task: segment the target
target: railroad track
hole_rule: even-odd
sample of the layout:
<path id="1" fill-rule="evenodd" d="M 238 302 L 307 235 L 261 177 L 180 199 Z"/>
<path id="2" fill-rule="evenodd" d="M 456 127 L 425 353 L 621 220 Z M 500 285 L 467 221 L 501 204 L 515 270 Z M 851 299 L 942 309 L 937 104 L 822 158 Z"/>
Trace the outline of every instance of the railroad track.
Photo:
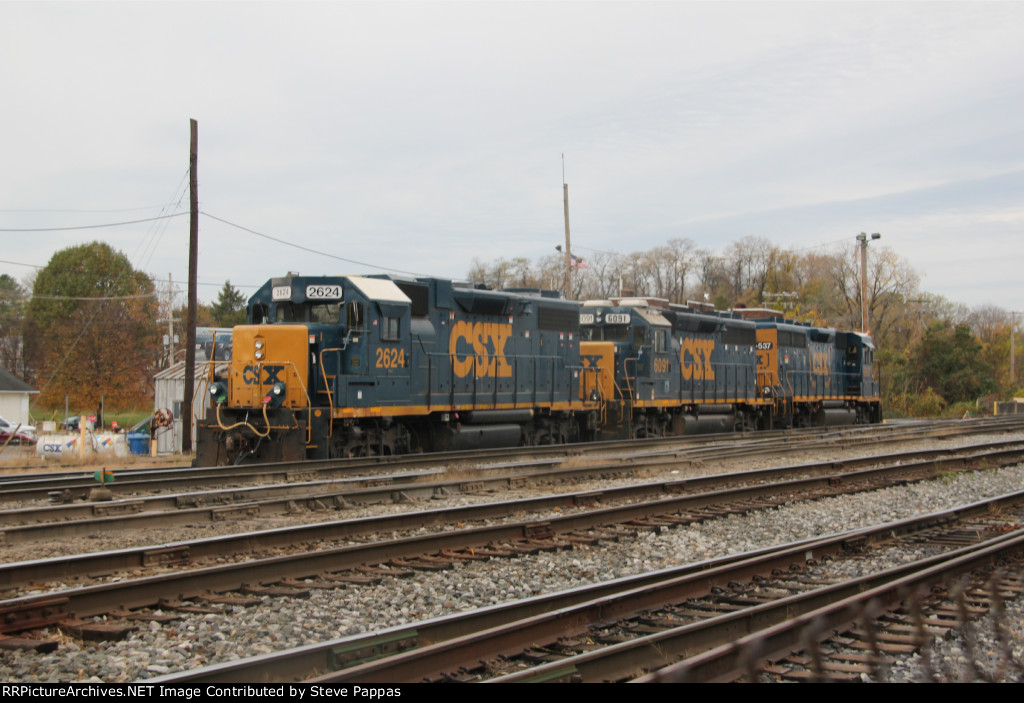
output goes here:
<path id="1" fill-rule="evenodd" d="M 731 661 L 743 664 L 739 676 L 761 662 L 748 656 L 752 644 L 732 645 L 737 633 L 777 628 L 797 617 L 804 626 L 829 608 L 850 617 L 848 599 L 862 592 L 902 594 L 904 588 L 950 579 L 986 563 L 993 557 L 1019 559 L 1024 547 L 1024 532 L 1019 527 L 1006 534 L 1004 521 L 983 517 L 970 521 L 964 516 L 989 514 L 996 505 L 985 504 L 748 554 L 740 555 L 596 585 L 389 630 L 162 677 L 158 682 L 311 681 L 318 683 L 380 683 L 426 681 L 619 681 L 662 667 L 695 652 L 735 651 Z M 903 540 L 927 540 L 935 547 L 966 533 L 974 535 L 973 544 L 877 573 L 846 580 L 833 578 L 826 566 L 832 561 L 901 535 Z M 706 674 L 694 674 L 695 660 L 658 673 L 657 680 L 707 680 Z M 999 511 L 1014 505 L 1018 522 L 1024 508 L 1024 494 L 998 500 Z M 789 653 L 793 639 L 772 649 L 760 648 L 761 658 Z M 732 670 L 724 678 L 736 678 Z"/>
<path id="2" fill-rule="evenodd" d="M 195 607 L 182 601 L 237 603 L 235 597 L 214 595 L 238 590 L 254 596 L 300 597 L 309 587 L 296 582 L 313 578 L 315 588 L 335 587 L 416 569 L 450 568 L 456 562 L 487 557 L 510 556 L 614 539 L 636 530 L 659 529 L 790 501 L 793 495 L 808 496 L 812 485 L 821 495 L 877 487 L 886 481 L 880 477 L 889 472 L 889 480 L 907 481 L 908 472 L 924 471 L 927 476 L 950 471 L 950 465 L 928 461 L 915 468 L 906 464 L 858 472 L 858 480 L 846 473 L 840 486 L 833 476 L 754 486 L 605 507 L 537 520 L 519 521 L 397 538 L 206 567 L 184 568 L 154 576 L 116 580 L 110 583 L 0 601 L 0 631 L 15 632 L 108 613 L 125 618 L 146 616 L 135 611 L 145 608 L 186 609 Z M 6 587 L 105 572 L 143 568 L 173 568 L 204 556 L 215 557 L 238 551 L 250 542 L 263 539 L 263 546 L 293 544 L 299 534 L 309 541 L 310 531 L 347 530 L 348 535 L 382 533 L 403 525 L 410 529 L 430 522 L 422 512 L 372 519 L 370 523 L 354 521 L 274 531 L 268 534 L 235 536 L 229 542 L 213 540 L 141 550 L 121 550 L 63 559 L 0 566 Z M 435 511 L 431 519 L 466 519 L 472 510 L 492 516 L 510 510 L 508 505 L 492 504 L 465 508 L 461 512 Z M 594 494 L 579 494 L 567 502 L 565 496 L 548 497 L 564 504 L 585 504 Z M 1014 463 L 1021 459 L 1020 448 L 1010 455 L 1000 450 L 1001 462 Z M 961 457 L 946 460 L 960 470 L 970 465 Z M 994 456 L 974 457 L 988 467 L 997 462 Z M 367 573 L 366 565 L 382 565 Z"/>
<path id="3" fill-rule="evenodd" d="M 448 551 L 484 549 L 493 544 L 524 542 L 550 542 L 561 546 L 574 539 L 591 539 L 587 532 L 611 527 L 684 524 L 781 504 L 799 496 L 803 499 L 859 491 L 978 468 L 1015 465 L 1024 459 L 1024 444 L 1014 443 L 985 451 L 973 446 L 962 454 L 945 450 L 934 456 L 913 461 L 920 453 L 905 453 L 873 459 L 884 465 L 868 469 L 835 471 L 834 462 L 673 481 L 665 481 L 489 503 L 319 523 L 156 546 L 100 552 L 37 561 L 0 564 L 0 591 L 52 581 L 66 582 L 142 569 L 157 571 L 180 567 L 179 573 L 139 580 L 135 593 L 127 592 L 133 582 L 120 580 L 110 591 L 83 589 L 69 609 L 90 614 L 104 611 L 103 601 L 135 607 L 152 605 L 172 594 L 179 598 L 209 591 L 224 591 L 276 577 L 304 578 L 327 568 L 326 563 L 345 569 Z M 188 565 L 220 559 L 224 554 L 265 556 L 218 567 L 188 570 Z M 378 534 L 398 534 L 396 538 L 337 547 L 330 542 L 366 540 Z M 442 532 L 411 534 L 428 526 L 440 528 Z M 266 557 L 283 548 L 296 554 Z M 515 519 L 521 514 L 541 514 L 537 517 Z M 791 479 L 795 471 L 804 477 Z"/>
<path id="4" fill-rule="evenodd" d="M 125 497 L 204 488 L 249 486 L 329 480 L 379 474 L 393 475 L 397 466 L 406 471 L 468 470 L 510 470 L 516 467 L 527 472 L 570 460 L 600 461 L 602 457 L 629 458 L 663 455 L 700 460 L 822 449 L 827 446 L 847 448 L 869 442 L 874 445 L 923 439 L 938 439 L 967 434 L 1020 431 L 1024 418 L 1011 416 L 960 421 L 802 429 L 743 435 L 736 434 L 662 438 L 462 452 L 249 465 L 234 467 L 114 469 L 115 483 L 107 485 L 115 495 Z M 41 474 L 5 475 L 0 482 L 0 503 L 85 501 L 98 484 L 93 470 Z"/>
<path id="5" fill-rule="evenodd" d="M 357 478 L 220 490 L 0 511 L 0 543 L 11 545 L 46 539 L 57 539 L 173 525 L 193 525 L 199 522 L 221 522 L 240 517 L 249 518 L 300 514 L 310 517 L 340 512 L 357 505 L 392 504 L 416 505 L 445 496 L 495 494 L 517 488 L 537 487 L 627 476 L 643 476 L 680 464 L 676 455 L 646 454 L 636 458 L 624 457 L 612 462 L 554 467 L 527 472 L 482 472 L 477 476 L 438 481 L 427 480 L 445 476 L 436 470 Z M 984 453 L 998 461 L 1001 451 L 1011 457 L 1024 443 L 1012 440 L 951 449 L 927 449 L 838 461 L 830 461 L 744 472 L 734 475 L 718 474 L 706 477 L 657 482 L 654 486 L 603 490 L 600 499 L 629 498 L 660 492 L 705 492 L 738 485 L 781 480 L 796 476 L 832 475 L 876 464 L 901 464 L 915 466 L 923 462 Z"/>
<path id="6" fill-rule="evenodd" d="M 1024 535 L 1019 528 L 1010 534 L 995 537 L 973 546 L 961 548 L 939 560 L 925 560 L 909 569 L 895 570 L 887 581 L 769 628 L 759 628 L 751 634 L 640 677 L 635 681 L 660 683 L 738 681 L 884 681 L 890 656 L 901 653 L 926 652 L 932 641 L 950 636 L 953 631 L 965 631 L 968 623 L 990 613 L 998 631 L 1005 600 L 1019 597 L 1024 590 Z M 1004 639 L 998 667 L 992 673 L 976 669 L 973 652 L 968 651 L 967 667 L 971 680 L 998 681 L 1012 671 L 1020 682 L 1024 669 L 1013 657 Z M 935 682 L 935 674 L 926 658 L 919 680 Z"/>
<path id="7" fill-rule="evenodd" d="M 641 533 L 752 510 L 805 495 L 817 481 L 822 494 L 859 490 L 969 469 L 1019 461 L 1020 448 L 1003 441 L 1000 448 L 985 456 L 975 447 L 966 453 L 974 457 L 954 457 L 950 451 L 902 453 L 894 459 L 887 478 L 884 471 L 848 470 L 839 477 L 828 462 L 807 472 L 801 483 L 793 481 L 758 487 L 757 483 L 781 480 L 785 469 L 750 472 L 743 477 L 727 477 L 735 492 L 697 494 L 701 490 L 713 490 L 710 478 L 652 483 L 635 487 L 537 497 L 532 509 L 555 513 L 525 520 L 508 517 L 515 511 L 500 502 L 473 507 L 477 514 L 442 511 L 419 511 L 405 515 L 332 522 L 319 525 L 277 530 L 265 535 L 237 535 L 235 543 L 210 540 L 64 558 L 64 567 L 40 560 L 12 580 L 38 587 L 46 580 L 75 578 L 74 573 L 123 579 L 121 583 L 58 590 L 43 596 L 9 599 L 0 604 L 0 622 L 8 621 L 10 631 L 62 621 L 76 637 L 95 637 L 95 614 L 105 613 L 107 629 L 127 632 L 139 618 L 179 618 L 191 610 L 221 611 L 268 598 L 297 598 L 322 588 L 347 588 L 392 576 L 446 569 L 484 557 L 511 557 L 533 551 L 605 544 Z M 194 568 L 201 559 L 224 561 L 225 554 L 263 556 L 247 562 Z M 313 551 L 297 557 L 268 554 L 291 547 L 298 539 Z M 773 503 L 750 492 L 758 488 L 776 496 Z M 480 525 L 471 521 L 509 519 L 509 523 Z M 655 462 L 666 460 L 670 453 L 648 452 Z M 381 531 L 395 535 L 394 539 L 372 541 Z M 424 525 L 438 525 L 438 534 L 424 534 Z M 156 567 L 170 573 L 138 577 Z M 346 546 L 326 545 L 327 540 L 342 540 Z M 937 463 L 936 454 L 945 455 L 948 465 Z M 517 501 L 517 511 L 530 501 Z M 680 499 L 695 501 L 685 506 Z"/>

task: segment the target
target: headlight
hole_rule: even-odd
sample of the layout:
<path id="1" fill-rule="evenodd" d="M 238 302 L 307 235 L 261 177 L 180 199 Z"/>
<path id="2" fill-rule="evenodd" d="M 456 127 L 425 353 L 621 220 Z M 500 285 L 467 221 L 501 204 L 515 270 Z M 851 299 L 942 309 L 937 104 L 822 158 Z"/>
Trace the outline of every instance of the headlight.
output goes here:
<path id="1" fill-rule="evenodd" d="M 208 391 L 213 401 L 218 404 L 221 404 L 227 401 L 227 389 L 226 384 L 218 381 L 211 384 Z"/>
<path id="2" fill-rule="evenodd" d="M 281 406 L 285 398 L 286 392 L 286 385 L 282 382 L 275 382 L 263 400 L 264 403 L 269 405 L 273 410 Z"/>

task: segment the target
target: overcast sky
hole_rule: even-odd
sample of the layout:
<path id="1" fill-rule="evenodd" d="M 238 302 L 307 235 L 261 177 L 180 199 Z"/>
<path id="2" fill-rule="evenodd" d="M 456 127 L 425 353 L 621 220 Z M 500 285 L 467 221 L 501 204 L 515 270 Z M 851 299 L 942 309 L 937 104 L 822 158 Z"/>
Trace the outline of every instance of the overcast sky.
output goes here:
<path id="1" fill-rule="evenodd" d="M 294 271 L 313 275 L 400 271 L 463 278 L 474 259 L 547 256 L 564 240 L 561 185 L 563 152 L 575 253 L 643 251 L 680 236 L 717 251 L 743 236 L 765 237 L 781 247 L 833 251 L 861 231 L 882 233 L 880 243 L 912 262 L 925 290 L 971 306 L 989 303 L 1024 311 L 1024 3 L 529 2 L 127 3 L 0 3 L 0 229 L 70 227 L 133 220 L 187 210 L 189 118 L 199 121 L 199 201 L 203 213 L 355 264 L 261 238 L 207 216 L 200 217 L 199 299 L 212 301 L 227 278 L 247 295 L 268 278 Z M 158 222 L 90 230 L 1 233 L 0 271 L 21 279 L 60 249 L 102 238 L 160 281 L 187 282 L 188 216 Z"/>

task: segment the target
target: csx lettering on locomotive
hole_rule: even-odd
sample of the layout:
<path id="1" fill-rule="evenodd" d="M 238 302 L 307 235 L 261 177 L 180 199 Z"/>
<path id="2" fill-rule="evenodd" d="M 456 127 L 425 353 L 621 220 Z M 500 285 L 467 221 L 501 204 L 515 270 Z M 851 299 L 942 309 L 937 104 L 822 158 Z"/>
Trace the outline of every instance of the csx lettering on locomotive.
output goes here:
<path id="1" fill-rule="evenodd" d="M 477 377 L 487 377 L 506 378 L 512 376 L 512 368 L 505 355 L 506 344 L 512 333 L 512 324 L 507 324 L 460 321 L 453 325 L 450 338 L 449 347 L 455 375 L 460 378 L 468 377 L 474 370 Z"/>
<path id="2" fill-rule="evenodd" d="M 682 377 L 687 380 L 715 380 L 715 372 L 711 364 L 711 355 L 716 343 L 711 339 L 691 338 L 683 338 L 680 356 Z"/>
<path id="3" fill-rule="evenodd" d="M 831 354 L 827 351 L 821 352 L 812 352 L 811 357 L 811 374 L 830 376 L 831 366 Z"/>
<path id="4" fill-rule="evenodd" d="M 242 380 L 247 385 L 272 385 L 283 380 L 278 375 L 285 369 L 285 365 L 248 365 L 244 367 L 242 374 Z M 262 372 L 262 381 L 261 378 L 261 370 Z"/>

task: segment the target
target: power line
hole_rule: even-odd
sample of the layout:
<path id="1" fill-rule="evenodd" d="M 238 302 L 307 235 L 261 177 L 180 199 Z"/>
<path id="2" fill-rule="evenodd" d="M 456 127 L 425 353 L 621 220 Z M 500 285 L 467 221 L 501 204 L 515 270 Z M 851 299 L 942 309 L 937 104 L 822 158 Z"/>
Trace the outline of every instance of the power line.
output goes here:
<path id="1" fill-rule="evenodd" d="M 0 228 L 0 232 L 5 232 L 18 233 L 62 231 L 84 230 L 119 226 L 151 222 L 181 216 L 187 214 L 187 212 L 180 212 L 148 218 L 136 220 L 111 223 L 65 227 L 27 228 Z"/>
<path id="2" fill-rule="evenodd" d="M 27 267 L 41 270 L 47 267 L 44 266 L 8 260 L 0 259 L 0 263 Z M 258 288 L 263 284 L 232 284 L 236 288 L 246 288 L 253 289 Z M 215 287 L 222 287 L 224 283 L 220 282 L 215 283 L 211 282 L 199 282 L 197 285 Z M 155 276 L 148 274 L 144 274 L 155 284 L 158 280 Z M 181 281 L 173 281 L 174 283 L 182 285 L 185 283 Z M 160 279 L 161 284 L 165 283 L 164 279 Z"/>
<path id="3" fill-rule="evenodd" d="M 325 257 L 358 265 L 398 273 L 404 273 L 416 276 L 427 276 L 427 274 L 382 266 L 338 256 L 304 246 L 262 233 L 205 212 L 199 211 L 202 215 L 262 238 Z"/>
<path id="4" fill-rule="evenodd" d="M 0 209 L 0 213 L 105 213 L 126 212 L 162 209 L 165 205 L 153 205 L 140 207 L 109 209 L 58 209 L 54 208 L 44 209 Z"/>
<path id="5" fill-rule="evenodd" d="M 85 297 L 63 296 L 51 296 L 35 295 L 31 296 L 31 300 L 61 300 L 84 301 L 107 301 L 152 298 L 157 297 L 157 293 L 117 296 L 103 296 Z"/>
<path id="6" fill-rule="evenodd" d="M 151 224 L 146 236 L 137 248 L 134 256 L 137 256 L 138 268 L 143 269 L 148 265 L 159 244 L 169 227 L 170 223 L 168 219 Z M 161 208 L 159 215 L 168 214 L 175 210 L 180 210 L 185 196 L 188 192 L 188 185 L 189 169 L 185 169 L 184 174 L 172 194 L 171 200 Z M 176 203 L 173 196 L 180 191 Z"/>
<path id="7" fill-rule="evenodd" d="M 4 263 L 14 265 L 29 267 L 38 269 L 42 269 L 46 267 L 30 264 L 0 259 L 0 263 Z"/>

